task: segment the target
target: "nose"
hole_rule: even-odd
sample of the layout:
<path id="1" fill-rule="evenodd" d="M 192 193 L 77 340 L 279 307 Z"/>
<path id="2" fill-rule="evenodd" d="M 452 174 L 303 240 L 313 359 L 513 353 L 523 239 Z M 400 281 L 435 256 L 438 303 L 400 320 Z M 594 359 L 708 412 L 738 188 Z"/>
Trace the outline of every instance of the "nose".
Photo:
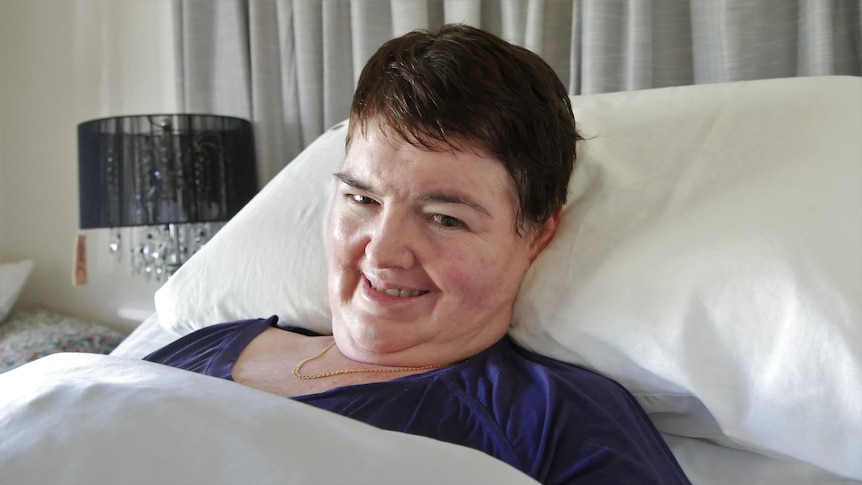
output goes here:
<path id="1" fill-rule="evenodd" d="M 373 267 L 382 269 L 391 268 L 409 268 L 416 262 L 414 250 L 415 237 L 408 221 L 401 215 L 388 213 L 384 211 L 369 230 L 369 238 L 365 248 L 365 255 Z"/>

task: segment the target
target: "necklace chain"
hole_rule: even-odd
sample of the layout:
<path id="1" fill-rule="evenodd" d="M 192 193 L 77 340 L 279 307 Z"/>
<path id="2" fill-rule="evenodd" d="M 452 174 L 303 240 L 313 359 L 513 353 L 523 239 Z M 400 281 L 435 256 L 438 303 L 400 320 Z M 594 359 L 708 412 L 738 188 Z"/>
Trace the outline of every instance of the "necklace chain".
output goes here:
<path id="1" fill-rule="evenodd" d="M 412 371 L 428 370 L 446 367 L 450 364 L 440 364 L 412 367 L 394 367 L 378 369 L 370 368 L 359 368 L 339 370 L 316 374 L 302 374 L 301 371 L 304 365 L 320 358 L 328 351 L 336 345 L 334 341 L 317 355 L 304 359 L 297 364 L 293 370 L 293 376 L 298 379 L 303 380 L 317 379 L 346 374 L 363 373 L 394 373 Z"/>

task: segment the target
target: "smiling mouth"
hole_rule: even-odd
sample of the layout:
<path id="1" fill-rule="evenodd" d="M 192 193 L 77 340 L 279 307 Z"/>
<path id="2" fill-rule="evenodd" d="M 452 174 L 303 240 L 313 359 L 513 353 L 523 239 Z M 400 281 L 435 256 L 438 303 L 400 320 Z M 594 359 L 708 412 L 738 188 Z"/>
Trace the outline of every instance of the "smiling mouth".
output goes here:
<path id="1" fill-rule="evenodd" d="M 429 292 L 422 290 L 418 290 L 412 291 L 395 288 L 388 288 L 388 289 L 375 286 L 376 285 L 370 284 L 371 288 L 378 292 L 379 292 L 395 297 L 399 298 L 414 297 L 422 295 Z"/>

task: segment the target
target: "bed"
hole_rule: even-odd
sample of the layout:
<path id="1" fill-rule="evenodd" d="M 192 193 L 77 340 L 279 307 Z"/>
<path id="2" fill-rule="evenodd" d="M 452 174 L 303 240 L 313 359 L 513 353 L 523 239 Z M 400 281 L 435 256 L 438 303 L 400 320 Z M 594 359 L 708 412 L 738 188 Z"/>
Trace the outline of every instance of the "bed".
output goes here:
<path id="1" fill-rule="evenodd" d="M 23 308 L 16 308 L 15 304 L 34 267 L 32 259 L 0 264 L 0 373 L 6 372 L 32 361 L 51 354 L 62 352 L 78 352 L 107 354 L 114 350 L 124 339 L 124 334 L 112 328 L 93 322 L 61 313 L 40 305 Z"/>
<path id="2" fill-rule="evenodd" d="M 580 129 L 586 134 L 558 235 L 530 269 L 519 293 L 510 334 L 525 347 L 600 372 L 625 385 L 643 405 L 694 483 L 862 483 L 862 78 L 836 76 L 749 81 L 581 96 L 572 99 Z M 475 451 L 422 438 L 384 431 L 235 384 L 140 361 L 141 356 L 183 334 L 216 322 L 271 315 L 325 332 L 329 324 L 323 247 L 332 176 L 344 155 L 345 122 L 321 136 L 278 175 L 156 294 L 156 312 L 108 356 L 58 353 L 0 375 L 0 475 L 12 483 L 238 483 L 532 483 L 528 477 Z"/>

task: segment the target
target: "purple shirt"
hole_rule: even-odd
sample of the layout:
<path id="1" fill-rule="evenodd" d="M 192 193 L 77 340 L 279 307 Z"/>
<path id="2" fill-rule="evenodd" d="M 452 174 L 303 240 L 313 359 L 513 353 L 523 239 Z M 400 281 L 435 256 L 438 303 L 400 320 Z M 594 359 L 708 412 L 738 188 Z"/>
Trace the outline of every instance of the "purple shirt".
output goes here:
<path id="1" fill-rule="evenodd" d="M 583 369 L 548 358 L 521 348 L 507 336 L 476 356 L 448 367 L 382 382 L 339 387 L 321 393 L 299 396 L 293 399 L 386 429 L 424 436 L 473 448 L 502 460 L 545 484 L 573 483 L 580 480 L 591 483 L 689 483 L 661 437 L 632 395 L 615 382 Z M 209 326 L 186 336 L 147 356 L 147 360 L 230 380 L 232 366 L 248 343 L 269 327 L 311 335 L 317 335 L 302 329 L 278 327 L 276 317 Z"/>

